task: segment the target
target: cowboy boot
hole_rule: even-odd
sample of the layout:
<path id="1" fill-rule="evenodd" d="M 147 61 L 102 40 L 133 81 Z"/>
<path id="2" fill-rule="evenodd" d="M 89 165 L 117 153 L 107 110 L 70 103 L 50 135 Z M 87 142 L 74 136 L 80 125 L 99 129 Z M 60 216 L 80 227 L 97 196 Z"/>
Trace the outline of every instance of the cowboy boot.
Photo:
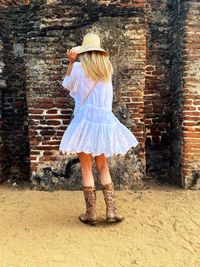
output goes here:
<path id="1" fill-rule="evenodd" d="M 124 219 L 124 216 L 120 214 L 117 214 L 117 209 L 115 203 L 115 196 L 114 185 L 111 181 L 111 183 L 104 185 L 100 185 L 102 186 L 102 190 L 104 195 L 104 199 L 106 204 L 106 221 L 110 222 L 121 221 Z"/>
<path id="2" fill-rule="evenodd" d="M 95 187 L 91 186 L 85 187 L 86 186 L 82 186 L 82 187 L 84 193 L 84 197 L 86 205 L 86 210 L 85 214 L 83 213 L 81 213 L 79 217 L 80 221 L 84 223 L 93 225 L 97 223 L 98 221 L 96 210 L 96 191 Z"/>

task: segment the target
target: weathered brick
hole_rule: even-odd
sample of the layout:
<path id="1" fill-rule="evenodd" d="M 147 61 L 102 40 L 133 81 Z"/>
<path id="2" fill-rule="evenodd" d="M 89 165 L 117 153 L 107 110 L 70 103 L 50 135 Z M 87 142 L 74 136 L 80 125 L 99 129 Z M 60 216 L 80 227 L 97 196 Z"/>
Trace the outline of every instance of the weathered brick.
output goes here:
<path id="1" fill-rule="evenodd" d="M 113 78 L 114 86 L 114 96 L 113 113 L 117 112 L 122 104 L 137 125 L 130 127 L 140 142 L 140 149 L 139 154 L 144 166 L 149 166 L 147 170 L 148 175 L 156 172 L 160 179 L 172 181 L 169 177 L 169 169 L 174 172 L 173 182 L 183 186 L 189 187 L 192 181 L 192 160 L 197 169 L 199 152 L 200 98 L 199 94 L 200 74 L 199 40 L 200 34 L 199 12 L 196 7 L 198 0 L 189 1 L 189 5 L 184 1 L 164 0 L 161 5 L 152 0 L 137 0 L 109 1 L 89 1 L 81 0 L 78 6 L 84 5 L 84 9 L 77 9 L 77 2 L 68 1 L 48 0 L 46 6 L 41 4 L 34 8 L 34 4 L 29 9 L 7 8 L 0 14 L 5 35 L 5 39 L 0 40 L 0 56 L 3 50 L 4 57 L 0 57 L 0 64 L 6 66 L 5 78 L 0 72 L 0 84 L 5 86 L 3 97 L 0 88 L 0 175 L 3 161 L 8 178 L 14 176 L 19 171 L 18 177 L 24 177 L 28 175 L 30 166 L 31 171 L 38 171 L 45 165 L 54 165 L 58 160 L 58 144 L 68 124 L 73 107 L 73 103 L 66 90 L 61 87 L 60 83 L 68 62 L 65 58 L 66 49 L 80 43 L 80 36 L 91 29 L 95 29 L 102 34 L 103 45 L 111 51 L 111 58 L 115 71 Z M 119 72 L 117 75 L 117 46 L 119 42 L 124 43 L 121 47 Z M 60 14 L 56 20 L 49 19 L 55 14 Z M 17 159 L 11 169 L 12 156 Z M 101 18 L 97 21 L 93 21 L 95 16 Z M 1 1 L 6 8 L 6 1 Z M 73 35 L 69 29 L 73 27 Z"/>

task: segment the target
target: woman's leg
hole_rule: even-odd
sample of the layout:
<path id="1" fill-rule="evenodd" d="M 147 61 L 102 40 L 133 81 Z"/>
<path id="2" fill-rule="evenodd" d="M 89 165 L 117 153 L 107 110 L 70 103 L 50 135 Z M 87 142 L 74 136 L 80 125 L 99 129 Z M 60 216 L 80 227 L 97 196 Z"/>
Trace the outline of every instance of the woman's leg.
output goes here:
<path id="1" fill-rule="evenodd" d="M 104 198 L 106 205 L 106 220 L 109 222 L 121 221 L 124 219 L 123 215 L 117 213 L 117 210 L 115 200 L 115 195 L 114 186 L 109 170 L 109 166 L 106 158 L 104 154 L 95 157 L 96 166 L 98 170 L 100 173 L 100 180 L 102 188 L 103 194 L 104 194 Z"/>
<path id="2" fill-rule="evenodd" d="M 106 158 L 104 154 L 102 154 L 98 156 L 95 156 L 95 160 L 97 169 L 99 171 L 100 175 L 100 180 L 102 185 L 104 185 L 112 182 L 111 176 L 109 170 L 109 166 Z"/>
<path id="3" fill-rule="evenodd" d="M 81 153 L 77 153 L 80 161 L 81 166 L 82 178 L 82 185 L 85 186 L 94 186 L 94 179 L 92 171 L 92 156 L 91 154 L 87 154 L 83 152 L 79 152 Z"/>
<path id="4" fill-rule="evenodd" d="M 98 218 L 96 210 L 96 192 L 93 175 L 92 172 L 92 158 L 91 154 L 87 154 L 83 152 L 79 152 L 81 153 L 77 153 L 81 164 L 82 178 L 82 187 L 83 189 L 86 206 L 86 212 L 80 214 L 79 218 L 81 222 L 90 224 L 94 225 L 98 222 Z"/>

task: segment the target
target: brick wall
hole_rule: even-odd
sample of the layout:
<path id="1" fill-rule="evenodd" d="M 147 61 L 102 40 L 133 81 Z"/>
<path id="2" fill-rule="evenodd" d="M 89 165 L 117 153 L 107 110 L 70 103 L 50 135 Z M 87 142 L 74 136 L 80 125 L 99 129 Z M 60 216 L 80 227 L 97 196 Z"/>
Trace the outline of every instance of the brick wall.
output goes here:
<path id="1" fill-rule="evenodd" d="M 156 177 L 162 181 L 166 181 L 175 184 L 188 188 L 197 183 L 199 176 L 199 150 L 198 146 L 199 140 L 199 105 L 198 101 L 199 93 L 199 81 L 198 76 L 199 64 L 198 51 L 199 53 L 198 36 L 199 32 L 198 15 L 198 1 L 172 1 L 168 0 L 156 1 L 146 0 L 145 5 L 147 20 L 147 61 L 145 81 L 144 102 L 146 136 L 147 134 L 146 146 L 147 175 Z"/>
<path id="2" fill-rule="evenodd" d="M 2 91 L 6 86 L 6 84 L 3 75 L 4 66 L 3 55 L 3 43 L 0 35 L 0 181 L 2 181 L 6 178 L 3 177 L 3 165 L 4 153 L 3 149 L 4 145 L 3 138 L 3 128 L 2 111 Z"/>
<path id="3" fill-rule="evenodd" d="M 172 1 L 172 28 L 171 41 L 172 45 L 170 51 L 170 63 L 171 67 L 170 74 L 170 100 L 171 104 L 170 129 L 170 156 L 169 181 L 174 182 L 186 188 L 200 188 L 199 183 L 199 165 L 200 167 L 199 154 L 200 151 L 198 146 L 200 141 L 199 120 L 200 116 L 199 109 L 199 104 L 198 100 L 200 91 L 199 90 L 199 79 L 198 75 L 200 66 L 199 59 L 199 47 L 198 40 L 200 24 L 198 22 L 198 7 L 199 3 L 196 1 L 189 1 L 185 2 L 177 1 Z"/>
<path id="4" fill-rule="evenodd" d="M 144 14 L 137 3 L 137 8 L 131 7 L 122 7 L 114 4 L 110 5 L 89 3 L 81 6 L 79 1 L 69 1 L 65 4 L 40 6 L 34 9 L 34 13 L 27 18 L 28 23 L 27 28 L 28 30 L 26 44 L 26 84 L 28 108 L 30 151 L 31 168 L 34 178 L 40 170 L 49 166 L 54 169 L 59 173 L 58 163 L 67 158 L 59 153 L 58 148 L 62 135 L 67 127 L 69 118 L 74 104 L 68 93 L 59 83 L 65 73 L 67 65 L 65 53 L 68 48 L 80 44 L 85 33 L 92 31 L 99 34 L 102 41 L 102 46 L 107 48 L 110 52 L 113 65 L 115 70 L 115 74 L 113 79 L 114 85 L 114 98 L 113 109 L 116 115 L 121 116 L 125 112 L 136 125 L 127 126 L 132 130 L 140 142 L 141 146 L 140 148 L 138 162 L 142 161 L 145 165 L 144 149 L 145 139 L 143 112 L 144 105 L 143 101 L 144 79 L 144 71 L 146 55 L 146 49 L 145 26 Z M 48 19 L 52 17 L 56 18 L 53 21 Z M 121 63 L 117 67 L 117 59 Z M 119 50 L 119 60 L 117 56 Z"/>
<path id="5" fill-rule="evenodd" d="M 170 4 L 171 1 L 167 0 L 147 0 L 145 3 L 145 11 L 147 19 L 147 56 L 145 72 L 144 110 L 146 133 L 146 149 L 147 171 L 147 175 L 151 177 L 153 176 L 162 181 L 168 181 L 168 171 L 170 163 L 169 150 L 170 139 L 169 136 L 169 127 L 170 123 L 169 120 L 171 111 L 170 100 L 170 55 L 171 44 L 169 38 L 172 30 L 171 27 Z"/>
<path id="6" fill-rule="evenodd" d="M 74 104 L 68 93 L 60 84 L 68 63 L 65 57 L 65 52 L 68 48 L 81 43 L 81 39 L 84 34 L 92 30 L 98 33 L 102 40 L 102 45 L 111 51 L 111 58 L 115 71 L 113 79 L 114 85 L 114 94 L 113 111 L 125 125 L 131 129 L 140 142 L 139 151 L 135 151 L 133 167 L 127 175 L 132 176 L 136 171 L 141 174 L 138 179 L 142 179 L 145 167 L 148 176 L 189 188 L 194 187 L 198 188 L 199 174 L 199 92 L 199 40 L 198 1 L 163 0 L 159 1 L 148 0 L 122 1 L 65 1 L 54 0 L 50 1 L 33 1 L 30 6 L 11 7 L 0 11 L 0 16 L 6 27 L 2 28 L 3 51 L 5 67 L 5 73 L 4 78 L 7 84 L 7 88 L 2 90 L 2 111 L 5 153 L 5 169 L 8 177 L 16 176 L 21 177 L 20 173 L 29 178 L 29 172 L 39 179 L 43 170 L 49 175 L 49 170 L 57 176 L 70 170 L 67 161 L 73 170 L 74 166 L 69 159 L 58 153 L 58 147 L 63 133 L 67 126 Z M 115 170 L 116 177 L 119 172 Z M 65 173 L 61 175 L 66 178 Z"/>
<path id="7" fill-rule="evenodd" d="M 0 0 L 0 6 L 1 8 L 5 8 L 9 6 L 23 5 L 27 5 L 30 4 L 30 0 Z"/>
<path id="8" fill-rule="evenodd" d="M 184 43 L 183 48 L 182 58 L 183 62 L 183 89 L 182 98 L 183 108 L 183 146 L 182 151 L 183 155 L 182 160 L 182 175 L 184 178 L 184 183 L 186 187 L 196 187 L 200 188 L 200 41 L 200 22 L 199 18 L 200 14 L 200 1 L 190 1 L 190 0 L 184 3 L 184 8 L 187 12 L 185 16 L 184 30 L 183 43 Z"/>
<path id="9" fill-rule="evenodd" d="M 2 23 L 0 31 L 3 44 L 2 57 L 5 65 L 3 75 L 7 87 L 2 89 L 2 94 L 1 98 L 2 108 L 3 133 L 4 147 L 4 166 L 3 179 L 7 178 L 23 180 L 28 180 L 30 175 L 29 170 L 29 142 L 27 118 L 26 95 L 25 67 L 24 60 L 24 47 L 26 39 L 25 8 L 18 9 L 17 7 L 12 7 L 10 11 L 6 9 L 1 10 L 0 15 L 0 19 Z"/>
<path id="10" fill-rule="evenodd" d="M 183 142 L 182 133 L 182 125 L 183 121 L 182 114 L 183 109 L 182 104 L 182 94 L 183 88 L 182 84 L 183 76 L 183 45 L 184 27 L 184 23 L 186 11 L 184 7 L 180 1 L 172 1 L 171 6 L 171 33 L 169 37 L 170 43 L 171 43 L 170 52 L 170 93 L 171 113 L 169 118 L 170 122 L 170 140 L 169 144 L 170 152 L 169 181 L 173 182 L 184 187 L 184 181 L 182 175 L 182 146 Z"/>

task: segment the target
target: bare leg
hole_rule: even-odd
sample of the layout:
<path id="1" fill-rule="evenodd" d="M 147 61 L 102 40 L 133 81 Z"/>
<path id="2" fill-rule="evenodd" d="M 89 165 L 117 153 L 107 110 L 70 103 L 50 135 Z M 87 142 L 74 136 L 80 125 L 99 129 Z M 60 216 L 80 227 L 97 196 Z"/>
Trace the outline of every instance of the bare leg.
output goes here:
<path id="1" fill-rule="evenodd" d="M 106 158 L 104 154 L 102 154 L 98 156 L 95 156 L 95 160 L 97 169 L 99 171 L 100 175 L 100 180 L 102 185 L 104 185 L 112 182 L 111 175 L 110 175 L 108 163 Z"/>
<path id="2" fill-rule="evenodd" d="M 87 154 L 83 152 L 79 152 L 81 153 L 77 153 L 80 161 L 82 174 L 82 185 L 85 186 L 94 186 L 94 179 L 92 171 L 92 156 L 91 154 Z"/>

